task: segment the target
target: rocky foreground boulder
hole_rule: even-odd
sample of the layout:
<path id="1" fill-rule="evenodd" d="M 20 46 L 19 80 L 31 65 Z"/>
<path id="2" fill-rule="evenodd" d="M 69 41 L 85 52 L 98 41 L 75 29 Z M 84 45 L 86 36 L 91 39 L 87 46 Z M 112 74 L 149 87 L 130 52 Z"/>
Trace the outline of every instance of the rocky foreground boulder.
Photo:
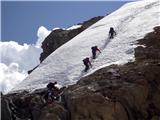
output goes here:
<path id="1" fill-rule="evenodd" d="M 46 91 L 45 89 L 38 90 L 32 93 L 24 92 L 22 93 L 10 94 L 2 96 L 2 100 L 7 99 L 8 103 L 12 102 L 15 107 L 15 111 L 14 113 L 10 106 L 10 111 L 9 115 L 15 116 L 16 120 L 29 120 L 27 119 L 36 120 L 160 120 L 160 27 L 155 27 L 153 32 L 146 35 L 143 39 L 139 40 L 139 46 L 135 50 L 135 55 L 136 59 L 134 62 L 130 62 L 124 65 L 113 65 L 103 68 L 88 76 L 83 78 L 77 82 L 77 84 L 70 86 L 64 90 L 60 101 L 56 101 L 50 104 L 46 104 L 43 98 L 43 96 Z M 2 109 L 3 109 L 8 106 L 6 103 Z M 7 116 L 4 116 L 8 114 L 2 114 L 2 118 Z"/>

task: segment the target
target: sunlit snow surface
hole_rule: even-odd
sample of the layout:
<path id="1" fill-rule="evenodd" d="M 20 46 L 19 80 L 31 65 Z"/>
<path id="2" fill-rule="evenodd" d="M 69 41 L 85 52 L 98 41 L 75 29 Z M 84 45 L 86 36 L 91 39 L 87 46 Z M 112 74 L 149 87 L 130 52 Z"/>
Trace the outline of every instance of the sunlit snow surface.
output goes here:
<path id="1" fill-rule="evenodd" d="M 71 30 L 80 28 L 82 25 L 74 25 L 68 28 L 67 29 L 67 30 Z"/>
<path id="2" fill-rule="evenodd" d="M 50 81 L 57 81 L 61 85 L 68 85 L 76 83 L 81 77 L 85 76 L 94 72 L 94 71 L 106 66 L 113 64 L 123 64 L 129 61 L 134 61 L 134 49 L 136 46 L 137 40 L 144 37 L 146 33 L 153 31 L 153 27 L 159 25 L 160 10 L 160 4 L 158 0 L 145 0 L 143 1 L 133 2 L 125 5 L 118 10 L 102 19 L 77 36 L 59 48 L 53 53 L 34 71 L 20 84 L 13 89 L 13 91 L 26 89 L 31 90 L 44 87 Z M 91 57 L 91 46 L 93 46 L 96 45 L 101 49 L 102 53 L 98 55 L 98 57 L 96 60 L 92 61 L 93 67 L 89 70 L 87 74 L 83 72 L 84 66 L 82 60 L 83 59 L 88 56 Z M 108 31 L 111 26 L 115 28 L 117 35 L 114 39 L 110 40 L 108 38 Z"/>

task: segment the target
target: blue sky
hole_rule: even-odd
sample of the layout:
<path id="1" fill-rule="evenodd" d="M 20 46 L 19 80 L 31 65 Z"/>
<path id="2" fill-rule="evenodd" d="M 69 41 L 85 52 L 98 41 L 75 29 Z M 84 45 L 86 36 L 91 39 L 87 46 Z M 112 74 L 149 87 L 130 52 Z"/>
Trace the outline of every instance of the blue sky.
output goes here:
<path id="1" fill-rule="evenodd" d="M 32 44 L 36 43 L 37 39 L 37 31 L 40 26 L 43 26 L 50 30 L 56 27 L 66 28 L 75 24 L 82 22 L 91 18 L 97 16 L 105 15 L 112 12 L 120 7 L 128 1 L 102 1 L 104 2 L 92 1 L 89 2 L 85 1 L 50 1 L 46 2 L 44 1 L 13 1 L 2 1 L 1 6 L 1 26 L 2 24 L 1 30 L 2 34 L 1 36 L 2 41 L 11 41 L 9 40 L 15 41 L 21 44 L 25 43 Z"/>

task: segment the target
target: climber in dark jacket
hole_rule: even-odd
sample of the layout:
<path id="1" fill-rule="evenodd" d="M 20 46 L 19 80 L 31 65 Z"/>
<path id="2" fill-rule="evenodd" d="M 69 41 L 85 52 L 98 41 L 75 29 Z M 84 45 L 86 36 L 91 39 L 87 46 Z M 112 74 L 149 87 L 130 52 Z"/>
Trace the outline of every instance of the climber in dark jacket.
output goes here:
<path id="1" fill-rule="evenodd" d="M 45 94 L 44 98 L 47 102 L 52 103 L 53 101 L 54 100 L 58 100 L 59 98 L 59 88 L 55 86 L 57 83 L 57 82 L 52 83 L 51 81 L 47 86 L 48 89 L 46 94 Z"/>
<path id="2" fill-rule="evenodd" d="M 58 89 L 55 85 L 57 84 L 56 80 L 54 83 L 50 82 L 47 86 L 48 89 L 50 90 L 54 89 Z"/>
<path id="3" fill-rule="evenodd" d="M 87 72 L 89 70 L 89 66 L 93 67 L 92 66 L 92 65 L 88 57 L 87 56 L 84 60 L 83 58 L 83 62 L 85 66 L 85 70 L 83 71 Z"/>
<path id="4" fill-rule="evenodd" d="M 98 48 L 97 46 L 93 46 L 92 48 L 91 46 L 92 52 L 92 58 L 95 59 L 96 57 L 96 53 L 98 50 L 101 54 L 101 52 Z"/>
<path id="5" fill-rule="evenodd" d="M 113 39 L 116 34 L 116 33 L 113 27 L 110 27 L 109 34 L 109 38 L 112 39 Z"/>

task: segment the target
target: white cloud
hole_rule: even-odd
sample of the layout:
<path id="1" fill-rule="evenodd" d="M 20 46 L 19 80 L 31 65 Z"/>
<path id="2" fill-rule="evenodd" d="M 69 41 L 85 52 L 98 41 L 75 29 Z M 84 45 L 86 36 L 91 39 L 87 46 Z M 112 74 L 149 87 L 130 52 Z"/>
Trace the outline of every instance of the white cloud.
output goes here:
<path id="1" fill-rule="evenodd" d="M 0 91 L 4 92 L 2 93 L 6 93 L 9 91 L 27 77 L 27 71 L 32 69 L 39 64 L 40 53 L 42 52 L 41 45 L 41 44 L 44 40 L 50 33 L 52 31 L 48 31 L 45 27 L 42 26 L 38 28 L 37 34 L 38 38 L 36 44 L 31 45 L 27 44 L 20 45 L 16 42 L 15 41 L 1 42 L 0 40 Z"/>
<path id="2" fill-rule="evenodd" d="M 39 60 L 40 54 L 42 51 L 42 49 L 34 45 L 29 45 L 25 44 L 23 45 L 19 45 L 17 42 L 11 41 L 7 42 L 0 42 L 0 53 L 1 57 L 0 64 L 0 86 L 1 84 L 0 91 L 4 92 L 2 93 L 6 93 L 9 91 L 16 85 L 26 78 L 27 74 L 27 71 L 33 68 L 37 65 L 39 64 Z"/>
<path id="3" fill-rule="evenodd" d="M 37 47 L 34 45 L 29 45 L 25 44 L 23 45 L 19 45 L 17 42 L 11 41 L 7 42 L 0 42 L 0 49 L 1 59 L 1 63 L 3 63 L 8 66 L 9 65 L 14 62 L 14 63 L 18 63 L 20 69 L 24 69 L 27 70 L 32 69 L 35 65 L 39 63 L 39 61 L 40 53 L 42 52 L 41 48 Z"/>
<path id="4" fill-rule="evenodd" d="M 20 71 L 19 69 L 19 65 L 16 63 L 12 63 L 8 66 L 4 65 L 6 64 L 0 63 L 0 86 L 1 84 L 0 91 L 3 91 L 1 92 L 6 93 L 12 89 L 12 88 L 23 80 L 27 77 L 27 73 L 24 71 Z"/>
<path id="5" fill-rule="evenodd" d="M 41 43 L 45 40 L 44 39 L 52 32 L 48 30 L 43 26 L 39 27 L 37 34 L 38 38 L 38 39 L 36 43 L 36 47 L 37 46 L 41 47 Z"/>

